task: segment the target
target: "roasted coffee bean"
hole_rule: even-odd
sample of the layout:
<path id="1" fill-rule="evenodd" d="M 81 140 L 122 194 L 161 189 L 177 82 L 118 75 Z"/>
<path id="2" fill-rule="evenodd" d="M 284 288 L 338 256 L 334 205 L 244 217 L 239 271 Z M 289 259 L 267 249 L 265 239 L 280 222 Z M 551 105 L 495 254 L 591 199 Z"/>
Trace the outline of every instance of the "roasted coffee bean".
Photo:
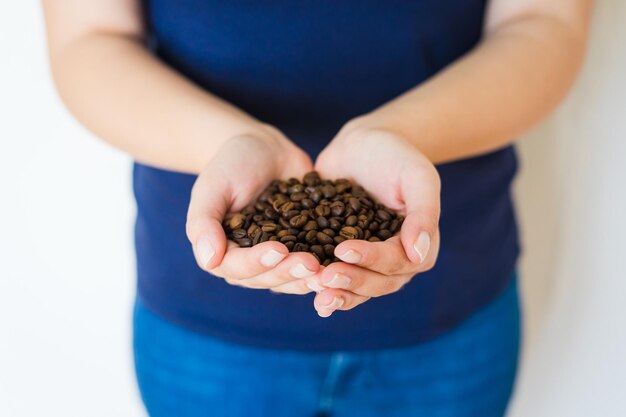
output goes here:
<path id="1" fill-rule="evenodd" d="M 304 190 L 304 185 L 299 183 L 291 186 L 290 186 L 288 190 L 289 194 L 293 194 L 302 193 Z"/>
<path id="2" fill-rule="evenodd" d="M 246 217 L 242 214 L 236 214 L 230 219 L 229 223 L 229 227 L 233 230 L 237 229 L 242 228 L 245 222 Z"/>
<path id="3" fill-rule="evenodd" d="M 252 245 L 252 239 L 248 238 L 242 238 L 240 239 L 235 239 L 235 242 L 239 244 L 240 247 L 251 247 Z"/>
<path id="4" fill-rule="evenodd" d="M 348 226 L 354 226 L 356 225 L 358 221 L 357 216 L 353 215 L 346 217 L 345 224 Z"/>
<path id="5" fill-rule="evenodd" d="M 288 220 L 281 217 L 279 220 L 279 224 L 282 228 L 286 229 L 290 228 L 290 225 Z"/>
<path id="6" fill-rule="evenodd" d="M 286 235 L 280 238 L 280 242 L 284 243 L 291 242 L 295 242 L 297 239 L 297 237 L 293 235 Z"/>
<path id="7" fill-rule="evenodd" d="M 308 231 L 313 230 L 317 230 L 318 228 L 319 227 L 317 222 L 313 220 L 309 220 L 305 225 L 303 228 L 303 230 Z"/>
<path id="8" fill-rule="evenodd" d="M 392 233 L 387 229 L 382 229 L 377 232 L 377 236 L 382 240 L 385 240 L 391 237 L 392 235 Z"/>
<path id="9" fill-rule="evenodd" d="M 317 231 L 315 230 L 311 230 L 307 232 L 306 231 L 305 239 L 308 243 L 312 243 L 316 242 Z"/>
<path id="10" fill-rule="evenodd" d="M 380 209 L 376 211 L 376 218 L 384 222 L 385 221 L 389 221 L 391 218 L 391 216 L 387 211 Z"/>
<path id="11" fill-rule="evenodd" d="M 345 239 L 349 240 L 350 239 L 357 239 L 359 235 L 358 231 L 355 227 L 347 226 L 340 229 L 339 235 Z"/>
<path id="12" fill-rule="evenodd" d="M 361 205 L 360 201 L 356 198 L 353 197 L 348 200 L 350 206 L 354 212 L 358 212 L 360 210 L 361 206 Z"/>
<path id="13" fill-rule="evenodd" d="M 250 226 L 247 231 L 248 236 L 253 239 L 255 238 L 257 234 L 261 232 L 261 228 L 258 225 L 254 224 Z"/>
<path id="14" fill-rule="evenodd" d="M 331 211 L 329 206 L 320 204 L 315 209 L 316 214 L 321 217 L 324 217 L 329 216 Z"/>
<path id="15" fill-rule="evenodd" d="M 329 227 L 329 220 L 326 218 L 322 216 L 321 216 L 316 219 L 316 221 L 317 223 L 320 228 L 325 228 Z"/>
<path id="16" fill-rule="evenodd" d="M 261 226 L 262 231 L 265 232 L 274 232 L 278 229 L 278 225 L 277 225 L 274 223 L 268 223 Z"/>
<path id="17" fill-rule="evenodd" d="M 312 199 L 308 198 L 304 198 L 306 199 L 302 199 L 300 202 L 303 207 L 307 209 L 310 209 L 315 207 L 315 203 Z"/>
<path id="18" fill-rule="evenodd" d="M 344 213 L 345 207 L 344 203 L 340 201 L 334 201 L 330 206 L 330 210 L 332 215 L 335 216 L 340 216 Z"/>
<path id="19" fill-rule="evenodd" d="M 335 187 L 331 185 L 325 185 L 321 187 L 322 195 L 323 193 L 324 197 L 328 199 L 334 197 L 337 193 L 337 191 Z"/>
<path id="20" fill-rule="evenodd" d="M 310 248 L 311 252 L 317 255 L 318 259 L 322 259 L 326 257 L 325 252 L 324 254 L 324 249 L 321 245 L 317 244 L 313 244 L 315 245 L 311 245 Z"/>
<path id="21" fill-rule="evenodd" d="M 304 226 L 308 221 L 308 216 L 304 214 L 299 214 L 291 218 L 289 222 L 292 227 L 296 228 L 300 228 Z"/>
<path id="22" fill-rule="evenodd" d="M 290 197 L 292 201 L 298 202 L 308 197 L 308 194 L 307 194 L 303 192 L 300 192 L 292 194 L 291 195 Z"/>
<path id="23" fill-rule="evenodd" d="M 303 178 L 303 182 L 308 186 L 314 186 L 318 184 L 319 184 L 320 180 L 319 174 L 316 172 L 308 172 L 310 173 L 305 174 Z"/>
<path id="24" fill-rule="evenodd" d="M 309 245 L 308 245 L 304 243 L 295 243 L 294 247 L 293 248 L 293 252 L 308 252 L 309 250 Z"/>
<path id="25" fill-rule="evenodd" d="M 338 218 L 331 218 L 329 222 L 329 227 L 332 229 L 336 231 L 338 231 L 341 229 L 342 225 Z"/>
<path id="26" fill-rule="evenodd" d="M 317 240 L 321 245 L 331 244 L 333 241 L 332 237 L 325 233 L 321 232 L 317 232 L 316 235 Z"/>
<path id="27" fill-rule="evenodd" d="M 264 210 L 264 213 L 265 217 L 271 220 L 278 220 L 280 216 L 279 213 L 272 208 L 267 208 L 269 209 Z"/>
<path id="28" fill-rule="evenodd" d="M 372 199 L 363 187 L 344 178 L 333 181 L 321 179 L 316 172 L 310 172 L 300 181 L 293 177 L 286 181 L 274 180 L 260 193 L 258 198 L 245 207 L 238 213 L 228 214 L 223 220 L 222 224 L 229 239 L 233 240 L 242 247 L 249 247 L 267 241 L 280 241 L 291 251 L 300 251 L 312 253 L 324 266 L 339 260 L 334 255 L 334 247 L 348 239 L 363 239 L 371 242 L 375 242 L 387 239 L 400 230 L 404 218 Z"/>

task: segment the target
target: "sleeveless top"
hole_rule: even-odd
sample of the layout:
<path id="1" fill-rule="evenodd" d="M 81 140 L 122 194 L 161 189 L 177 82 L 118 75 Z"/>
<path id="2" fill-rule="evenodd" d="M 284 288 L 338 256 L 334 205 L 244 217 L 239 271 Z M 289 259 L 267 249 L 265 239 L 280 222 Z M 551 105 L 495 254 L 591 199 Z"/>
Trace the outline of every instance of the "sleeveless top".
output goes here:
<path id="1" fill-rule="evenodd" d="M 315 158 L 345 122 L 371 110 L 429 78 L 477 45 L 481 38 L 486 0 L 355 0 L 351 1 L 309 0 L 276 1 L 260 0 L 145 0 L 144 7 L 153 51 L 161 60 L 203 88 L 282 130 L 289 138 Z M 177 324 L 233 342 L 272 348 L 316 351 L 380 349 L 415 344 L 447 331 L 502 292 L 512 278 L 519 249 L 510 188 L 517 164 L 512 146 L 489 154 L 438 166 L 442 182 L 441 250 L 435 268 L 417 276 L 399 292 L 371 300 L 349 312 L 339 311 L 327 319 L 319 318 L 312 305 L 313 295 L 285 295 L 233 286 L 198 269 L 185 233 L 186 210 L 195 176 L 167 171 L 136 163 L 134 169 L 134 191 L 138 208 L 135 233 L 138 277 L 138 300 L 156 313 Z"/>

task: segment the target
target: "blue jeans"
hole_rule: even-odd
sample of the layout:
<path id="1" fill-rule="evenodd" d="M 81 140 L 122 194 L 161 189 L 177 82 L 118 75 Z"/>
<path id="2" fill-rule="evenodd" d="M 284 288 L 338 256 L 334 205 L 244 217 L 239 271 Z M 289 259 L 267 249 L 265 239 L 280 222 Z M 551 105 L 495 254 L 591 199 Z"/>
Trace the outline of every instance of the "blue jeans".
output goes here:
<path id="1" fill-rule="evenodd" d="M 345 417 L 395 416 L 462 417 L 498 417 L 504 415 L 514 382 L 518 357 L 520 319 L 516 280 L 505 292 L 450 332 L 433 340 L 411 347 L 373 351 L 321 353 L 262 349 L 228 343 L 169 323 L 137 303 L 134 313 L 134 349 L 137 378 L 144 403 L 151 417 L 309 417 L 322 416 Z"/>

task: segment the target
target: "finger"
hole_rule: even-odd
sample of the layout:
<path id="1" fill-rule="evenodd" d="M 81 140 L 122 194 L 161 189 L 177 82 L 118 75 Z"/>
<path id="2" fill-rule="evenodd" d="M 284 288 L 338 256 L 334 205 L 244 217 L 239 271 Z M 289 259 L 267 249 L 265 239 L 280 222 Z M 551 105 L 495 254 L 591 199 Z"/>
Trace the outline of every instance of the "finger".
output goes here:
<path id="1" fill-rule="evenodd" d="M 310 288 L 319 291 L 329 288 L 341 289 L 349 291 L 357 295 L 369 297 L 377 297 L 389 294 L 399 290 L 412 278 L 413 274 L 385 275 L 357 266 L 341 262 L 335 262 L 326 267 L 320 274 L 307 279 L 307 283 Z"/>
<path id="2" fill-rule="evenodd" d="M 369 297 L 360 296 L 344 290 L 336 289 L 327 289 L 317 294 L 314 299 L 314 307 L 318 313 L 319 316 L 325 318 L 330 316 L 335 310 L 349 310 L 369 300 Z"/>
<path id="3" fill-rule="evenodd" d="M 428 170 L 412 170 L 408 169 L 401 186 L 407 210 L 407 215 L 401 227 L 400 236 L 407 256 L 414 264 L 434 264 L 436 254 L 434 249 L 438 249 L 433 243 L 438 234 L 438 227 L 440 212 L 440 179 L 434 167 Z M 425 163 L 421 166 L 430 166 Z"/>
<path id="4" fill-rule="evenodd" d="M 244 279 L 239 281 L 239 285 L 250 288 L 261 289 L 273 289 L 287 283 L 298 280 L 303 281 L 302 285 L 306 286 L 305 279 L 314 275 L 319 271 L 320 265 L 316 258 L 309 253 L 299 252 L 291 253 L 281 262 L 274 268 L 251 278 Z"/>
<path id="5" fill-rule="evenodd" d="M 394 236 L 383 242 L 370 242 L 363 240 L 347 240 L 338 245 L 335 249 L 335 255 L 344 262 L 360 266 L 367 269 L 387 275 L 416 273 L 420 268 L 408 258 L 399 236 Z"/>
<path id="6" fill-rule="evenodd" d="M 199 266 L 203 269 L 208 271 L 218 266 L 221 262 L 227 247 L 226 236 L 221 224 L 222 219 L 228 210 L 230 198 L 230 190 L 227 182 L 221 175 L 211 175 L 205 173 L 197 178 L 191 193 L 191 197 L 187 215 L 186 231 L 188 239 L 192 243 L 194 255 Z"/>
<path id="7" fill-rule="evenodd" d="M 209 272 L 219 277 L 233 279 L 244 279 L 256 276 L 270 270 L 279 264 L 289 253 L 287 247 L 282 243 L 271 241 L 264 242 L 249 248 L 241 248 L 234 242 L 228 240 L 228 246 L 222 261 L 216 268 L 210 270 Z"/>

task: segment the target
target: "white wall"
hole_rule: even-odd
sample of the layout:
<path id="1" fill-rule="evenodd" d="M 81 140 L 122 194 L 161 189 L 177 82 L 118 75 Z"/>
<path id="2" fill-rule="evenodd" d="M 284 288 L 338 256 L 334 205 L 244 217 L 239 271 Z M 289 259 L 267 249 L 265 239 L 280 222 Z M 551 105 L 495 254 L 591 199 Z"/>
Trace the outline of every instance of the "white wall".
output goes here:
<path id="1" fill-rule="evenodd" d="M 622 0 L 597 0 L 588 60 L 575 90 L 555 115 L 521 142 L 524 169 L 517 187 L 517 200 L 524 229 L 526 253 L 522 265 L 527 303 L 527 348 L 512 417 L 581 417 L 594 416 L 611 417 L 626 416 L 626 197 L 626 25 L 626 3 Z"/>
<path id="2" fill-rule="evenodd" d="M 0 416 L 143 416 L 133 379 L 130 343 L 130 312 L 134 288 L 132 246 L 133 205 L 130 191 L 128 159 L 97 141 L 70 118 L 54 94 L 46 66 L 42 26 L 38 1 L 0 1 Z M 527 346 L 512 417 L 626 416 L 626 325 L 626 255 L 622 241 L 626 228 L 626 197 L 623 184 L 626 180 L 626 98 L 625 1 L 605 0 L 598 3 L 590 60 L 574 93 L 556 115 L 522 142 L 523 170 L 517 188 L 527 250 L 521 267 L 527 299 Z"/>

